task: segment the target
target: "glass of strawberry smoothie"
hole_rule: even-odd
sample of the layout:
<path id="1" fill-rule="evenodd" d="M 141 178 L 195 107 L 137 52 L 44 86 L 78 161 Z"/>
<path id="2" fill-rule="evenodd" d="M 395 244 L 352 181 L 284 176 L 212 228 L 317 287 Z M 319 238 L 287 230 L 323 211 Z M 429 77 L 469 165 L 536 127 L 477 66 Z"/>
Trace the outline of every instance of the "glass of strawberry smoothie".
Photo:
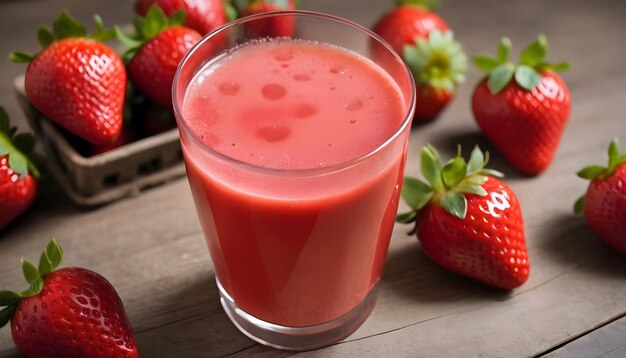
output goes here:
<path id="1" fill-rule="evenodd" d="M 232 322 L 247 336 L 261 343 L 281 349 L 306 350 L 325 346 L 344 339 L 359 327 L 373 309 L 376 285 L 379 280 L 391 235 L 400 195 L 408 137 L 415 104 L 415 87 L 410 72 L 390 46 L 370 31 L 356 24 L 333 16 L 303 11 L 289 11 L 250 16 L 228 24 L 208 35 L 190 51 L 179 67 L 172 92 L 189 181 L 199 218 L 214 265 L 222 305 Z M 284 21 L 294 27 L 293 36 L 277 38 L 259 36 L 259 28 L 272 32 L 271 26 L 282 26 Z"/>

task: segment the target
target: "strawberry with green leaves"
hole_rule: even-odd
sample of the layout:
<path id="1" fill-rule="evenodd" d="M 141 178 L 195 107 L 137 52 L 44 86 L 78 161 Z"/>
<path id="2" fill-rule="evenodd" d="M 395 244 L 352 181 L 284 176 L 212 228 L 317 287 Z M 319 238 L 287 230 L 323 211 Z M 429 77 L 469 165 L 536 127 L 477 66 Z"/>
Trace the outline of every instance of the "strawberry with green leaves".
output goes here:
<path id="1" fill-rule="evenodd" d="M 247 36 L 251 38 L 264 37 L 291 37 L 294 35 L 295 27 L 294 17 L 289 16 L 285 17 L 274 17 L 266 19 L 257 20 L 253 22 L 245 23 Z M 241 18 L 242 17 L 275 11 L 292 10 L 297 9 L 298 1 L 294 0 L 234 0 L 235 4 Z"/>
<path id="2" fill-rule="evenodd" d="M 571 97 L 566 84 L 557 73 L 569 69 L 569 63 L 548 63 L 544 61 L 548 48 L 547 40 L 542 34 L 537 40 L 523 50 L 517 63 L 510 63 L 508 59 L 511 51 L 511 41 L 504 37 L 499 45 L 497 58 L 481 55 L 474 57 L 474 63 L 478 68 L 488 73 L 487 77 L 480 82 L 473 94 L 472 107 L 477 122 L 485 135 L 512 165 L 522 172 L 531 175 L 535 175 L 545 171 L 552 161 L 569 118 L 571 110 Z"/>
<path id="3" fill-rule="evenodd" d="M 39 176 L 39 172 L 33 162 L 33 151 L 35 144 L 32 134 L 21 133 L 16 135 L 17 128 L 10 126 L 9 117 L 4 108 L 0 107 L 0 231 L 29 208 L 36 197 L 37 191 L 37 182 L 35 178 Z"/>
<path id="4" fill-rule="evenodd" d="M 205 35 L 223 25 L 227 22 L 227 18 L 224 6 L 222 0 L 138 0 L 135 7 L 137 13 L 142 16 L 146 16 L 149 10 L 153 5 L 157 5 L 165 12 L 167 16 L 171 16 L 180 11 L 184 11 L 187 15 L 184 23 L 186 27 L 192 28 L 201 34 Z"/>
<path id="5" fill-rule="evenodd" d="M 421 165 L 422 173 L 429 183 L 410 177 L 405 178 L 402 195 L 412 211 L 398 215 L 397 220 L 402 223 L 415 223 L 415 231 L 423 250 L 433 261 L 450 270 L 490 285 L 505 289 L 512 289 L 520 286 L 527 280 L 529 273 L 529 263 L 525 240 L 522 213 L 519 203 L 513 191 L 496 177 L 503 176 L 499 172 L 485 168 L 488 161 L 488 153 L 483 154 L 477 146 L 473 151 L 468 163 L 459 154 L 443 166 L 436 148 L 428 146 L 421 151 Z"/>
<path id="6" fill-rule="evenodd" d="M 126 72 L 122 61 L 116 53 L 101 41 L 108 40 L 114 36 L 113 30 L 104 30 L 100 17 L 95 16 L 96 32 L 92 37 L 87 36 L 86 28 L 63 10 L 54 23 L 52 31 L 45 27 L 39 27 L 38 40 L 44 48 L 41 52 L 34 56 L 19 52 L 13 53 L 11 57 L 14 62 L 28 63 L 25 78 L 25 91 L 30 102 L 44 115 L 65 129 L 95 145 L 106 145 L 112 143 L 120 133 L 126 83 Z"/>
<path id="7" fill-rule="evenodd" d="M 455 39 L 446 22 L 431 10 L 439 1 L 427 0 L 400 0 L 396 8 L 381 18 L 375 25 L 373 30 L 390 43 L 395 50 L 400 54 L 411 70 L 415 79 L 417 87 L 417 104 L 414 120 L 422 122 L 429 121 L 437 117 L 454 97 L 460 84 L 464 82 L 467 64 L 466 57 L 459 43 Z"/>
<path id="8" fill-rule="evenodd" d="M 23 292 L 0 291 L 0 320 L 0 328 L 11 321 L 11 333 L 16 346 L 24 353 L 32 358 L 62 357 L 66 358 L 79 357 L 104 358 L 109 357 L 134 358 L 139 356 L 132 330 L 128 322 L 121 299 L 113 287 L 104 277 L 90 270 L 74 267 L 56 270 L 62 259 L 63 251 L 56 241 L 52 240 L 48 244 L 41 255 L 38 268 L 22 257 L 22 270 L 30 287 Z"/>
<path id="9" fill-rule="evenodd" d="M 172 104 L 171 88 L 178 65 L 189 50 L 201 39 L 201 35 L 195 30 L 181 26 L 185 18 L 185 13 L 181 11 L 174 14 L 169 19 L 157 5 L 153 5 L 147 12 L 145 17 L 137 17 L 134 21 L 136 35 L 132 38 L 127 36 L 117 27 L 116 31 L 118 39 L 129 47 L 124 57 L 129 60 L 127 68 L 130 80 L 148 99 L 166 108 L 170 108 Z"/>
<path id="10" fill-rule="evenodd" d="M 586 194 L 577 201 L 574 208 L 576 213 L 583 213 L 587 221 L 595 233 L 608 244 L 626 255 L 626 153 L 620 155 L 616 139 L 610 144 L 608 153 L 609 162 L 607 167 L 594 165 L 585 168 L 578 172 L 578 176 L 591 181 Z"/>

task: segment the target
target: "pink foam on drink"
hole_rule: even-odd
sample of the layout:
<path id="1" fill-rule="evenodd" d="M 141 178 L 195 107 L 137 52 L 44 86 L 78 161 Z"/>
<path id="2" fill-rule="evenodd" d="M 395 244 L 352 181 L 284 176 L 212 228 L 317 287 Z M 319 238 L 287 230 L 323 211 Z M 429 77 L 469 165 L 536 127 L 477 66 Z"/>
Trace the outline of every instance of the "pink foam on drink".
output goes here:
<path id="1" fill-rule="evenodd" d="M 403 119 L 405 107 L 400 91 L 394 81 L 377 66 L 366 59 L 342 49 L 316 43 L 300 41 L 271 41 L 242 47 L 210 63 L 197 75 L 197 79 L 189 88 L 183 108 L 184 117 L 198 137 L 207 139 L 205 143 L 226 156 L 258 166 L 282 169 L 302 169 L 328 166 L 347 161 L 365 154 L 383 143 L 398 127 Z M 207 118 L 207 109 L 212 113 L 212 118 Z"/>

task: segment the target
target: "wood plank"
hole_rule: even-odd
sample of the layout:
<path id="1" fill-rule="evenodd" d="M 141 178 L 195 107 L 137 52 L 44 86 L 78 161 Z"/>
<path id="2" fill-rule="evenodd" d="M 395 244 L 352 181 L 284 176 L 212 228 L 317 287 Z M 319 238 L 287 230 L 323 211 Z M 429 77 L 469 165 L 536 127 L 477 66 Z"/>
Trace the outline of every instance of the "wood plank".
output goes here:
<path id="1" fill-rule="evenodd" d="M 560 348 L 541 357 L 552 358 L 576 358 L 595 357 L 618 358 L 626 356 L 626 318 L 622 317 L 588 334 L 583 336 Z"/>
<path id="2" fill-rule="evenodd" d="M 478 0 L 464 2 L 447 0 L 442 11 L 469 53 L 492 52 L 501 34 L 508 34 L 519 47 L 542 31 L 551 39 L 553 59 L 573 59 L 573 70 L 565 75 L 574 96 L 574 113 L 553 166 L 541 177 L 528 178 L 518 174 L 494 151 L 494 166 L 508 173 L 507 181 L 516 192 L 523 206 L 532 270 L 528 284 L 508 294 L 450 273 L 433 264 L 421 252 L 415 238 L 405 236 L 408 226 L 396 225 L 376 308 L 369 320 L 343 343 L 301 356 L 351 356 L 360 354 L 379 356 L 525 356 L 543 352 L 626 312 L 626 267 L 623 257 L 608 249 L 591 232 L 582 219 L 570 214 L 571 205 L 587 184 L 572 174 L 586 163 L 603 163 L 609 139 L 618 135 L 626 143 L 626 126 L 624 122 L 626 90 L 622 59 L 626 57 L 626 47 L 617 45 L 626 41 L 626 25 L 622 19 L 626 3 L 606 0 L 516 1 Z M 120 292 L 135 330 L 142 357 L 283 356 L 292 355 L 256 345 L 239 333 L 223 313 L 217 297 L 212 266 L 201 234 L 186 181 L 182 180 L 145 192 L 138 197 L 84 213 L 74 208 L 52 187 L 45 186 L 35 208 L 0 235 L 0 288 L 23 288 L 18 258 L 23 255 L 35 260 L 44 243 L 53 235 L 60 239 L 66 251 L 66 265 L 90 267 L 106 276 Z M 100 2 L 44 0 L 0 2 L 0 11 L 16 14 L 0 25 L 0 33 L 7 33 L 5 26 L 16 26 L 14 39 L 0 41 L 0 49 L 35 49 L 34 24 L 49 21 L 63 4 L 85 21 L 97 7 L 107 21 L 126 22 L 131 16 L 127 0 Z M 458 141 L 468 149 L 475 143 L 491 148 L 479 134 L 467 106 L 473 85 L 481 75 L 471 70 L 466 85 L 462 87 L 457 99 L 437 122 L 413 128 L 407 174 L 417 174 L 419 148 L 427 142 L 437 145 L 445 155 L 452 155 Z M 305 1 L 310 8 L 338 14 L 368 25 L 391 3 L 374 0 Z M 0 357 L 19 357 L 11 341 L 9 329 L 0 330 Z M 0 65 L 0 88 L 24 67 Z M 1 102 L 11 102 L 12 93 L 0 92 Z"/>

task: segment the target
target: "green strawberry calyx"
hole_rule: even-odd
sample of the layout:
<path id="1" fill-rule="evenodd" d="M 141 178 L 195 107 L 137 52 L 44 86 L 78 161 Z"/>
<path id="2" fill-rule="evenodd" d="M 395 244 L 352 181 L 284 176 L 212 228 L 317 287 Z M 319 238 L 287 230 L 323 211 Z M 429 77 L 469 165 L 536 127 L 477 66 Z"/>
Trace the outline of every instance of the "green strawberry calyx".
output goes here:
<path id="1" fill-rule="evenodd" d="M 40 174 L 35 164 L 37 158 L 33 152 L 35 145 L 35 140 L 32 134 L 28 133 L 24 133 L 16 134 L 17 128 L 11 127 L 8 115 L 4 108 L 0 106 L 0 156 L 8 155 L 8 165 L 13 171 L 22 177 L 26 177 L 30 172 L 37 178 Z"/>
<path id="2" fill-rule="evenodd" d="M 412 72 L 418 85 L 432 88 L 439 91 L 453 92 L 460 83 L 464 82 L 467 65 L 467 59 L 460 44 L 454 40 L 454 35 L 452 31 L 441 32 L 438 28 L 429 32 L 428 38 L 415 38 L 415 44 L 404 46 L 402 56 Z"/>
<path id="3" fill-rule="evenodd" d="M 430 11 L 435 11 L 439 8 L 440 4 L 440 0 L 396 0 L 396 6 L 398 7 L 408 5 L 420 7 Z"/>
<path id="4" fill-rule="evenodd" d="M 502 38 L 498 47 L 497 58 L 492 57 L 488 55 L 478 55 L 473 58 L 474 65 L 480 70 L 488 73 L 487 85 L 492 94 L 497 94 L 513 79 L 520 86 L 526 90 L 531 91 L 537 87 L 541 81 L 541 73 L 549 70 L 557 72 L 562 72 L 566 71 L 570 68 L 570 64 L 565 62 L 552 63 L 544 62 L 546 56 L 548 51 L 548 43 L 545 35 L 539 35 L 538 39 L 533 42 L 521 52 L 520 57 L 517 63 L 510 63 L 509 59 L 512 48 L 512 42 L 506 37 Z"/>
<path id="5" fill-rule="evenodd" d="M 177 11 L 169 18 L 161 8 L 157 4 L 153 4 L 149 9 L 144 17 L 140 16 L 136 16 L 133 21 L 135 33 L 132 35 L 128 35 L 121 30 L 119 26 L 114 27 L 115 37 L 128 48 L 125 52 L 123 58 L 126 63 L 131 60 L 140 49 L 144 45 L 153 39 L 166 29 L 170 27 L 181 26 L 184 22 L 186 18 L 186 12 L 182 10 Z"/>
<path id="6" fill-rule="evenodd" d="M 108 29 L 104 27 L 102 18 L 98 15 L 94 15 L 94 20 L 96 32 L 89 37 L 86 27 L 73 17 L 64 9 L 54 22 L 52 30 L 45 26 L 40 26 L 37 33 L 38 42 L 44 49 L 50 46 L 53 42 L 68 38 L 87 38 L 103 42 L 107 41 L 115 37 L 115 32 L 113 28 Z M 10 58 L 13 62 L 20 63 L 27 63 L 31 61 L 34 56 L 23 52 L 15 52 L 10 54 Z"/>
<path id="7" fill-rule="evenodd" d="M 43 277 L 57 268 L 61 263 L 63 255 L 63 250 L 54 238 L 46 246 L 41 254 L 38 267 L 35 266 L 24 258 L 21 259 L 22 265 L 22 270 L 25 278 L 29 285 L 28 289 L 22 292 L 6 291 L 0 291 L 0 328 L 10 321 L 18 305 L 19 301 L 23 298 L 34 296 L 40 293 L 44 286 Z"/>
<path id="8" fill-rule="evenodd" d="M 410 211 L 397 216 L 396 220 L 401 223 L 411 223 L 417 221 L 417 214 L 430 203 L 440 204 L 446 212 L 460 219 L 464 219 L 467 213 L 467 203 L 466 194 L 486 196 L 488 192 L 481 186 L 487 181 L 489 176 L 502 177 L 503 173 L 486 168 L 489 158 L 489 152 L 483 153 L 478 146 L 474 148 L 467 163 L 461 155 L 461 149 L 459 145 L 457 155 L 444 165 L 441 161 L 439 153 L 433 146 L 428 145 L 421 150 L 421 171 L 427 182 L 411 177 L 405 177 L 402 192 L 402 197 L 411 209 Z"/>
<path id="9" fill-rule="evenodd" d="M 609 161 L 607 167 L 596 165 L 588 166 L 579 171 L 577 174 L 580 178 L 592 181 L 596 179 L 603 180 L 611 176 L 619 166 L 626 164 L 626 153 L 620 155 L 619 150 L 618 141 L 616 137 L 609 145 L 608 154 Z M 583 213 L 585 196 L 583 195 L 574 203 L 574 212 L 577 214 Z"/>

